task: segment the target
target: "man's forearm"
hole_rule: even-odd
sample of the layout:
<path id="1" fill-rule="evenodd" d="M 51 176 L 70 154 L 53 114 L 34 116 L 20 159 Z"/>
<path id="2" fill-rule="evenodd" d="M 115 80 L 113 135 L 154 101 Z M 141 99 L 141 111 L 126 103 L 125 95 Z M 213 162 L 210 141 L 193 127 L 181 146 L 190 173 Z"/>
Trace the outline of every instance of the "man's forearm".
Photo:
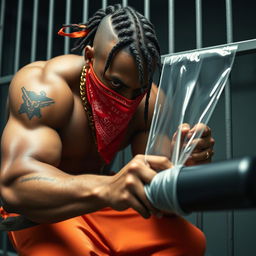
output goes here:
<path id="1" fill-rule="evenodd" d="M 55 174 L 52 172 L 54 167 L 50 166 L 48 172 L 37 172 L 22 176 L 18 178 L 8 186 L 2 186 L 2 195 L 6 210 L 24 215 L 28 218 L 36 222 L 42 223 L 49 222 L 54 222 L 61 221 L 76 216 L 98 210 L 107 206 L 103 194 L 107 183 L 110 177 L 94 175 L 77 175 L 75 176 L 60 172 L 56 167 Z"/>

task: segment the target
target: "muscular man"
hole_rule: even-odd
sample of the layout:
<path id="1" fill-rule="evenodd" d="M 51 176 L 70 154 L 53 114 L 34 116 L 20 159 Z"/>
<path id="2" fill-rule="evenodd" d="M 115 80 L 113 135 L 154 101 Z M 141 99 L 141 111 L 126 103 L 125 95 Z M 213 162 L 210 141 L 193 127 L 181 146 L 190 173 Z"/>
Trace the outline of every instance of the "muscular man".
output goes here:
<path id="1" fill-rule="evenodd" d="M 6 211 L 10 213 L 18 213 L 39 224 L 33 227 L 8 233 L 19 255 L 31 256 L 133 255 L 203 255 L 205 247 L 205 239 L 201 231 L 179 216 L 165 216 L 157 219 L 157 210 L 152 207 L 145 196 L 144 185 L 150 183 L 157 171 L 172 167 L 167 157 L 149 156 L 146 164 L 143 155 L 153 111 L 157 88 L 152 82 L 152 76 L 159 59 L 159 49 L 154 30 L 150 22 L 130 7 L 122 8 L 118 5 L 99 11 L 84 25 L 76 26 L 81 30 L 72 36 L 82 36 L 78 46 L 84 49 L 84 56 L 70 55 L 60 56 L 47 61 L 38 61 L 23 67 L 12 80 L 9 91 L 9 101 L 10 115 L 2 137 L 1 196 Z M 116 152 L 130 144 L 135 157 L 115 175 L 102 175 L 105 164 L 112 160 Z M 206 157 L 212 154 L 213 141 L 209 128 L 205 127 L 204 133 L 190 159 L 190 164 L 198 164 L 210 161 Z M 189 132 L 189 127 L 184 127 L 185 132 Z"/>

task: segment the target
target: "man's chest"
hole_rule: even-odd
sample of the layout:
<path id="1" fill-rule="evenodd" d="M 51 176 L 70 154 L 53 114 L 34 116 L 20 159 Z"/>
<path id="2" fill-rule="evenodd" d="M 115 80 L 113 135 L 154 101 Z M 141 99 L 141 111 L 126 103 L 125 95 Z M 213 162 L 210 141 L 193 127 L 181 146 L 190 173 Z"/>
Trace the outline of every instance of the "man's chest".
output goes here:
<path id="1" fill-rule="evenodd" d="M 62 145 L 62 158 L 61 162 L 60 167 L 63 171 L 79 173 L 82 172 L 91 172 L 93 173 L 99 171 L 104 166 L 104 162 L 101 157 L 98 151 L 97 145 L 95 140 L 95 136 L 91 126 L 88 121 L 88 113 L 84 109 L 79 97 L 75 97 L 74 106 L 73 112 L 69 120 L 65 126 L 61 129 L 59 133 L 61 137 Z M 127 131 L 122 141 L 120 141 L 120 149 L 129 144 L 132 131 L 133 129 L 128 125 Z"/>
<path id="2" fill-rule="evenodd" d="M 65 126 L 60 129 L 59 134 L 61 138 L 62 144 L 62 152 L 61 169 L 70 172 L 81 172 L 94 170 L 95 171 L 100 168 L 103 162 L 97 151 L 97 149 L 94 136 L 91 128 L 88 124 L 88 119 L 87 114 L 84 109 L 82 105 L 79 97 L 75 97 L 73 111 L 68 121 Z"/>

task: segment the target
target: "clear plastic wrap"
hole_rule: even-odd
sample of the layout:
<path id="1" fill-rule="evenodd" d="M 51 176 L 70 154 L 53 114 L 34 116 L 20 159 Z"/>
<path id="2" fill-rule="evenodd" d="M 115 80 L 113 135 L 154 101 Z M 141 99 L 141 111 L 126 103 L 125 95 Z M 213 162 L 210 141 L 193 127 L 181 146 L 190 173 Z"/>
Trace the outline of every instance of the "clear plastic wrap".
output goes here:
<path id="1" fill-rule="evenodd" d="M 190 156 L 203 132 L 202 125 L 207 125 L 210 118 L 224 88 L 232 67 L 237 46 L 225 46 L 227 47 L 193 51 L 192 53 L 176 54 L 165 58 L 163 67 L 150 131 L 145 154 L 145 159 L 147 159 L 147 155 L 156 155 L 167 156 L 173 164 L 174 167 L 158 173 L 153 179 L 150 184 L 145 186 L 145 192 L 150 202 L 157 208 L 161 210 L 175 212 L 179 214 L 185 214 L 180 207 L 178 202 L 176 190 L 177 181 L 180 170 Z M 190 128 L 189 132 L 184 132 L 183 125 L 188 124 Z"/>
<path id="2" fill-rule="evenodd" d="M 195 129 L 193 133 L 182 136 L 181 129 L 182 124 L 187 123 L 191 128 L 200 123 L 207 124 L 223 90 L 231 69 L 237 47 L 235 46 L 227 46 L 227 47 L 195 51 L 190 53 L 176 54 L 165 58 L 161 76 L 159 88 L 154 110 L 153 118 L 145 154 L 148 155 L 163 155 L 168 157 L 172 162 L 174 166 L 179 166 L 184 164 L 196 145 L 194 142 L 196 138 L 200 137 L 203 131 Z"/>

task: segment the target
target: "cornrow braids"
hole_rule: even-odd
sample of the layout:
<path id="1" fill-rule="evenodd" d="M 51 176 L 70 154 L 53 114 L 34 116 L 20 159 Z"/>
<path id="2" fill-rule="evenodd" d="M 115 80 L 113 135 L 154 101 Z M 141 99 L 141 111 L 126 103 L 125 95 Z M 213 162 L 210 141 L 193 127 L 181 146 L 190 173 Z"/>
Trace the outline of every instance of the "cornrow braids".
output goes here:
<path id="1" fill-rule="evenodd" d="M 99 25 L 101 22 L 107 15 L 115 13 L 116 11 L 121 9 L 121 5 L 119 4 L 117 4 L 113 6 L 109 6 L 105 9 L 100 9 L 89 19 L 87 23 L 83 23 L 79 25 L 84 25 L 89 32 L 88 35 L 83 38 L 78 39 L 76 43 L 74 48 L 71 50 L 83 50 L 87 44 L 92 46 L 95 35 Z M 78 27 L 77 26 L 73 26 L 73 28 L 72 25 L 70 27 L 74 29 Z"/>
<path id="2" fill-rule="evenodd" d="M 110 6 L 105 9 L 100 9 L 84 24 L 79 24 L 85 27 L 89 32 L 85 37 L 78 40 L 74 50 L 83 50 L 88 45 L 92 46 L 95 35 L 101 22 L 107 15 L 111 15 L 111 23 L 118 38 L 118 42 L 111 50 L 105 64 L 104 73 L 106 72 L 116 54 L 121 50 L 125 48 L 128 48 L 135 61 L 137 68 L 140 82 L 143 87 L 146 84 L 148 88 L 146 98 L 144 114 L 144 118 L 146 123 L 148 118 L 148 109 L 151 86 L 152 86 L 154 65 L 160 66 L 160 48 L 156 36 L 153 24 L 141 14 L 139 13 L 129 6 L 123 7 L 119 4 Z M 144 71 L 145 67 L 148 75 L 146 82 Z"/>

